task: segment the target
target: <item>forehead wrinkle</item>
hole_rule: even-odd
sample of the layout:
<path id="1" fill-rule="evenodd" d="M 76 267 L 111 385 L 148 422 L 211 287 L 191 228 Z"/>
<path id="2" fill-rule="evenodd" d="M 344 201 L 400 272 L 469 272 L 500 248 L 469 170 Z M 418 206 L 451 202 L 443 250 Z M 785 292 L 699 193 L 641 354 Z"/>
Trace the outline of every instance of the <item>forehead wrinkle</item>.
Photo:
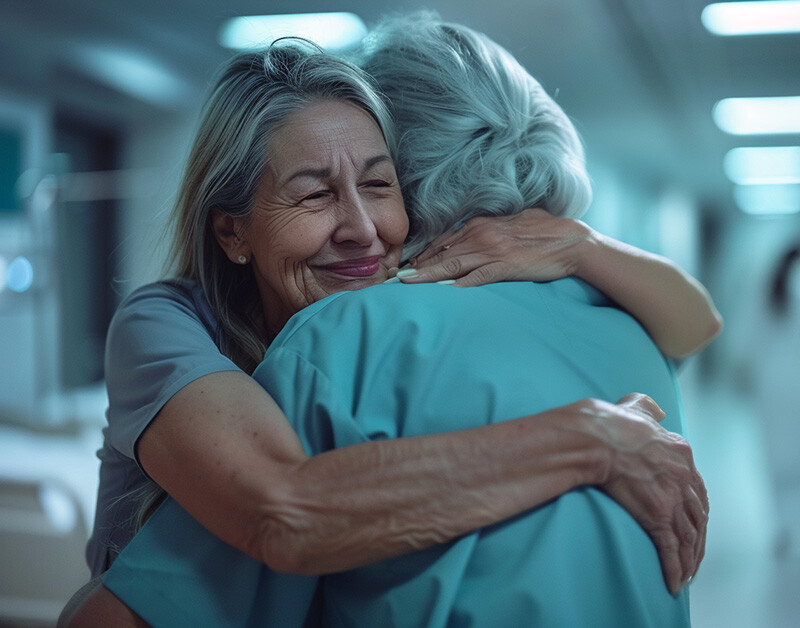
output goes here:
<path id="1" fill-rule="evenodd" d="M 353 127 L 360 122 L 348 116 L 337 117 L 333 116 L 305 124 L 296 118 L 290 120 L 278 130 L 273 140 L 267 165 L 271 169 L 277 185 L 281 187 L 298 178 L 306 178 L 320 180 L 334 178 L 340 174 L 348 162 L 355 172 L 362 174 L 382 162 L 393 164 L 383 137 L 374 121 L 369 119 L 377 128 Z M 286 176 L 280 176 L 276 162 L 281 162 L 285 166 L 287 161 L 300 156 L 305 152 L 305 157 Z M 364 158 L 362 163 L 356 163 L 365 148 L 371 151 L 377 149 L 381 152 Z M 297 151 L 298 144 L 305 147 L 314 146 L 313 155 L 301 149 Z M 371 135 L 373 131 L 377 132 L 382 147 L 378 148 L 374 144 L 376 138 Z"/>
<path id="2" fill-rule="evenodd" d="M 291 174 L 283 180 L 279 181 L 279 185 L 285 185 L 298 178 L 311 178 L 317 180 L 328 178 L 330 176 L 331 172 L 330 168 L 321 167 L 319 168 L 312 168 L 304 168 Z"/>
<path id="3" fill-rule="evenodd" d="M 316 168 L 313 167 L 309 168 L 303 168 L 290 175 L 286 180 L 286 183 L 296 178 L 305 177 L 320 179 L 329 177 L 331 173 L 331 168 L 323 167 Z M 359 172 L 366 172 L 378 165 L 384 163 L 393 164 L 391 157 L 387 154 L 379 154 L 365 159 Z"/>
<path id="4" fill-rule="evenodd" d="M 364 166 L 362 172 L 368 171 L 377 165 L 384 163 L 388 163 L 389 165 L 394 166 L 394 163 L 390 155 L 387 153 L 374 156 L 370 158 L 365 161 Z"/>
<path id="5" fill-rule="evenodd" d="M 276 183 L 280 186 L 286 185 L 297 179 L 304 178 L 308 178 L 316 180 L 324 180 L 330 178 L 332 174 L 332 169 L 327 167 L 311 167 L 303 168 L 299 169 Z M 362 173 L 367 172 L 377 165 L 384 163 L 392 164 L 392 158 L 387 154 L 380 154 L 368 158 L 364 160 L 363 165 L 359 168 L 356 166 L 358 172 Z M 341 158 L 342 154 L 337 154 L 337 159 Z"/>

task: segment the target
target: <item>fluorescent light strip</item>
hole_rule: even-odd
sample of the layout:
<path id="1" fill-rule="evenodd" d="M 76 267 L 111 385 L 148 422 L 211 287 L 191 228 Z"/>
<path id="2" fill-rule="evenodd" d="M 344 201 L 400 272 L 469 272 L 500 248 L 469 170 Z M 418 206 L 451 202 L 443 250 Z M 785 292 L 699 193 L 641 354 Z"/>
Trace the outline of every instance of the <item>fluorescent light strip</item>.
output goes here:
<path id="1" fill-rule="evenodd" d="M 701 21 L 708 31 L 717 35 L 728 36 L 787 33 L 800 31 L 800 2 L 795 0 L 728 2 L 711 4 L 705 7 L 701 15 Z"/>
<path id="2" fill-rule="evenodd" d="M 712 114 L 715 122 L 720 129 L 728 133 L 736 135 L 773 134 L 800 133 L 800 97 L 774 97 L 770 98 L 730 98 L 719 101 L 714 107 Z"/>
<path id="3" fill-rule="evenodd" d="M 771 216 L 795 214 L 800 212 L 800 185 L 747 185 L 743 186 L 735 186 L 733 191 L 736 204 L 744 212 L 753 215 Z"/>
<path id="4" fill-rule="evenodd" d="M 290 36 L 301 37 L 312 41 L 323 48 L 330 50 L 341 50 L 358 44 L 368 33 L 363 21 L 356 14 L 344 12 L 325 13 L 244 16 L 231 19 L 224 23 L 220 31 L 218 40 L 223 47 L 235 49 L 249 49 L 267 46 L 277 38 Z"/>
<path id="5" fill-rule="evenodd" d="M 173 108 L 191 101 L 192 91 L 188 84 L 158 61 L 140 52 L 107 46 L 93 45 L 83 47 L 75 52 L 75 60 L 80 67 L 94 78 L 115 89 L 140 100 L 160 107 Z"/>
<path id="6" fill-rule="evenodd" d="M 780 147 L 741 147 L 732 149 L 726 154 L 723 164 L 726 175 L 732 182 L 741 185 L 790 184 L 800 184 L 800 146 L 782 146 Z"/>

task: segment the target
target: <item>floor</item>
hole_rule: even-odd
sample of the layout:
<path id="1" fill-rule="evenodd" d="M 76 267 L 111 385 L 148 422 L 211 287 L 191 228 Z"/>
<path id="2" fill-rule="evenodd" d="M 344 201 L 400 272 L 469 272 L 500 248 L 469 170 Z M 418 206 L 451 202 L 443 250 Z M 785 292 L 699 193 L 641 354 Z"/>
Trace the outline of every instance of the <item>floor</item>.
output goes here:
<path id="1" fill-rule="evenodd" d="M 690 371 L 682 375 L 689 433 L 698 465 L 706 480 L 712 506 L 706 557 L 703 566 L 691 586 L 693 625 L 697 628 L 787 628 L 800 625 L 800 553 L 778 559 L 775 552 L 773 506 L 765 470 L 765 455 L 758 422 L 747 401 L 739 397 L 726 386 L 699 387 Z M 73 435 L 49 435 L 0 424 L 0 478 L 47 477 L 56 473 L 58 481 L 77 496 L 82 517 L 91 525 L 97 466 L 94 454 L 100 442 L 100 421 L 96 421 Z M 0 565 L 0 574 L 14 565 Z M 5 621 L 0 616 L 0 626 L 13 626 Z M 58 518 L 58 507 L 50 511 Z M 79 572 L 84 565 L 75 565 Z"/>

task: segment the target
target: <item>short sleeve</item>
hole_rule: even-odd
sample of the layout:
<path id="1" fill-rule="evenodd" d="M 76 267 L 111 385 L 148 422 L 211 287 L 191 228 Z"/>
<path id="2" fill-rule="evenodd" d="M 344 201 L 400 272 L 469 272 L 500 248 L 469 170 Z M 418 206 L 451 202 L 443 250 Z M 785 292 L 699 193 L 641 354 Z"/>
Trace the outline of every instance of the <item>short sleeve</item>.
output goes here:
<path id="1" fill-rule="evenodd" d="M 139 437 L 165 403 L 177 392 L 189 383 L 205 375 L 221 371 L 240 370 L 233 362 L 222 354 L 215 340 L 216 328 L 198 288 L 189 283 L 163 282 L 145 287 L 135 292 L 120 306 L 111 323 L 107 337 L 105 371 L 109 400 L 106 446 L 110 446 L 129 458 L 134 458 L 134 446 Z"/>

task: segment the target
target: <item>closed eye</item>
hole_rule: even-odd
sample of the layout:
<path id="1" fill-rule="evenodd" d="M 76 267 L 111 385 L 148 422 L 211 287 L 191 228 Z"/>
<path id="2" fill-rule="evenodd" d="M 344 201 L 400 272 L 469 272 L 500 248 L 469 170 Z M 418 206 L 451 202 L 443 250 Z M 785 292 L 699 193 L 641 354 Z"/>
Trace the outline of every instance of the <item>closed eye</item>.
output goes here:
<path id="1" fill-rule="evenodd" d="M 321 190 L 316 192 L 315 192 L 306 196 L 301 200 L 308 201 L 320 199 L 326 197 L 330 192 L 326 190 Z"/>

